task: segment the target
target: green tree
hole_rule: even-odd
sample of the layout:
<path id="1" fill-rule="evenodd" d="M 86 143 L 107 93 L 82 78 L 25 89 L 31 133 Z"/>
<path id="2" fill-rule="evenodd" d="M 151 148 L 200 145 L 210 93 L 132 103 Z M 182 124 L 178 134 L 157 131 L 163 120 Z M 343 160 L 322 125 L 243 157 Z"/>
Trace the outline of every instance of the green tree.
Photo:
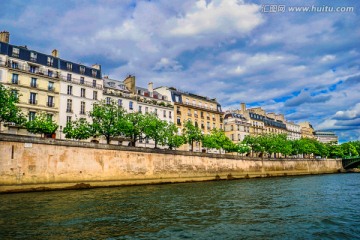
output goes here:
<path id="1" fill-rule="evenodd" d="M 200 142 L 203 136 L 200 129 L 196 126 L 194 126 L 190 120 L 184 122 L 183 135 L 186 143 L 190 144 L 191 148 L 191 151 L 193 151 L 193 146 L 194 142 Z"/>
<path id="2" fill-rule="evenodd" d="M 145 119 L 144 115 L 138 112 L 134 112 L 136 113 L 132 113 L 126 114 L 125 121 L 121 127 L 120 127 L 125 136 L 130 138 L 130 146 L 136 146 L 136 142 L 140 139 L 141 136 L 144 131 Z"/>
<path id="3" fill-rule="evenodd" d="M 159 119 L 156 114 L 146 114 L 144 115 L 143 124 L 143 132 L 146 136 L 147 137 L 154 140 L 155 148 L 157 148 L 158 144 L 163 145 L 165 145 L 166 133 L 167 122 Z"/>
<path id="4" fill-rule="evenodd" d="M 332 158 L 341 158 L 345 155 L 344 154 L 343 150 L 341 146 L 336 144 L 330 144 L 328 145 L 329 149 L 329 156 Z"/>
<path id="5" fill-rule="evenodd" d="M 202 146 L 206 148 L 221 150 L 222 149 L 228 152 L 237 152 L 237 145 L 235 144 L 226 136 L 224 131 L 220 129 L 213 129 L 210 134 L 206 135 L 204 135 L 201 141 L 202 141 Z"/>
<path id="6" fill-rule="evenodd" d="M 125 124 L 126 119 L 125 116 L 125 112 L 122 107 L 118 106 L 114 101 L 108 104 L 103 101 L 93 105 L 93 110 L 88 114 L 92 119 L 92 127 L 94 135 L 99 136 L 104 136 L 108 145 L 111 137 L 115 137 L 121 135 Z"/>
<path id="7" fill-rule="evenodd" d="M 355 147 L 357 152 L 358 152 L 358 156 L 360 153 L 360 141 L 351 141 L 350 143 Z"/>
<path id="8" fill-rule="evenodd" d="M 45 134 L 51 134 L 55 133 L 58 127 L 58 126 L 52 119 L 49 115 L 44 112 L 40 112 L 42 113 L 37 114 L 34 119 L 27 122 L 26 122 L 25 126 L 28 132 L 30 132 L 36 134 L 41 134 L 42 137 L 44 133 Z"/>
<path id="9" fill-rule="evenodd" d="M 19 100 L 19 97 L 13 92 L 1 84 L 0 85 L 0 123 L 10 122 L 22 125 L 26 122 L 26 119 L 24 115 L 16 104 Z"/>
<path id="10" fill-rule="evenodd" d="M 167 125 L 165 131 L 165 145 L 167 145 L 170 150 L 177 148 L 184 144 L 185 141 L 183 136 L 176 133 L 178 133 L 178 129 L 174 123 L 171 123 Z"/>
<path id="11" fill-rule="evenodd" d="M 247 135 L 242 142 L 242 144 L 246 144 L 244 145 L 250 146 L 251 150 L 255 153 L 259 153 L 261 154 L 265 151 L 265 147 L 262 144 L 261 136 L 255 136 Z"/>
<path id="12" fill-rule="evenodd" d="M 73 121 L 68 122 L 66 126 L 63 131 L 64 135 L 65 133 L 65 138 L 76 139 L 78 140 L 87 139 L 92 136 L 95 135 L 94 132 L 94 130 L 92 124 L 88 123 L 85 118 L 80 118 L 79 120 Z"/>
<path id="13" fill-rule="evenodd" d="M 341 144 L 341 147 L 345 156 L 349 157 L 352 156 L 357 156 L 359 155 L 357 151 L 355 146 L 350 142 L 345 143 Z"/>
<path id="14" fill-rule="evenodd" d="M 251 147 L 246 144 L 240 143 L 238 143 L 237 152 L 241 154 L 248 153 L 252 152 L 251 151 Z"/>

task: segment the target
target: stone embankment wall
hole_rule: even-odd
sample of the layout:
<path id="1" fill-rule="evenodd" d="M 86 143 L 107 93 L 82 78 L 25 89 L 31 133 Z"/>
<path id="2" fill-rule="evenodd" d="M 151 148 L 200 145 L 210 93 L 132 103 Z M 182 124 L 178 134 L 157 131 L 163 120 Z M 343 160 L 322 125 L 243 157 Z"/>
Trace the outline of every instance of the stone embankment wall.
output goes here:
<path id="1" fill-rule="evenodd" d="M 341 160 L 327 159 L 272 159 L 250 158 L 232 155 L 225 155 L 139 148 L 134 148 L 121 146 L 70 141 L 15 136 L 15 135 L 0 134 L 0 192 L 33 191 L 42 190 L 65 189 L 128 185 L 165 183 L 172 182 L 200 181 L 226 179 L 262 177 L 331 173 L 339 172 L 342 168 Z"/>

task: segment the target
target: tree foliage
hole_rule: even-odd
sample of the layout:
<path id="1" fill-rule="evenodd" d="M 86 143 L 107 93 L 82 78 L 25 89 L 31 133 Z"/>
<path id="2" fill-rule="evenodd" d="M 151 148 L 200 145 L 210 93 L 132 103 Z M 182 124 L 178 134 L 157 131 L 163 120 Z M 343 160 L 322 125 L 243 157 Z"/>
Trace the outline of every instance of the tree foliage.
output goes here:
<path id="1" fill-rule="evenodd" d="M 84 118 L 80 118 L 75 121 L 72 121 L 68 123 L 67 124 L 63 131 L 63 134 L 64 132 L 66 138 L 76 139 L 78 140 L 87 139 L 90 137 L 95 135 L 94 130 L 91 123 L 90 125 Z"/>
<path id="2" fill-rule="evenodd" d="M 185 143 L 185 140 L 183 136 L 182 135 L 178 135 L 178 129 L 174 123 L 169 123 L 171 124 L 167 124 L 165 131 L 165 143 L 163 144 L 167 145 L 170 150 L 174 149 L 179 147 Z"/>
<path id="3" fill-rule="evenodd" d="M 159 119 L 155 114 L 145 114 L 145 115 L 142 121 L 143 121 L 143 132 L 146 136 L 147 137 L 153 140 L 154 140 L 155 148 L 157 148 L 158 144 L 163 145 L 165 145 L 166 133 L 167 122 Z"/>
<path id="4" fill-rule="evenodd" d="M 202 140 L 203 136 L 202 132 L 201 131 L 198 127 L 193 125 L 191 121 L 190 122 L 189 120 L 184 122 L 183 135 L 185 142 L 186 143 L 190 144 L 191 149 L 189 150 L 193 151 L 193 146 L 194 142 L 199 142 Z"/>
<path id="5" fill-rule="evenodd" d="M 16 104 L 19 100 L 19 97 L 12 92 L 0 83 L 0 123 L 3 122 L 10 122 L 22 125 L 26 122 L 26 119 L 24 115 Z"/>
<path id="6" fill-rule="evenodd" d="M 58 126 L 53 119 L 49 117 L 45 112 L 40 112 L 42 113 L 37 114 L 34 119 L 27 122 L 26 122 L 25 126 L 28 132 L 30 132 L 36 134 L 42 134 L 40 135 L 47 134 L 51 134 L 55 133 L 58 127 Z"/>

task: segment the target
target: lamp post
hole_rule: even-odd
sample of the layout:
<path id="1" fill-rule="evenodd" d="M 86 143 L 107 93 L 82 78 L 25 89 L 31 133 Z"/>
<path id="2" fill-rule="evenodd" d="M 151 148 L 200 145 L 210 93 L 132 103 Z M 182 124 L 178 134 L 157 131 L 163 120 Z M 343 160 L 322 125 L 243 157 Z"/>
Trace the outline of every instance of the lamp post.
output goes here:
<path id="1" fill-rule="evenodd" d="M 62 130 L 62 126 L 60 126 L 60 139 L 61 141 Z"/>

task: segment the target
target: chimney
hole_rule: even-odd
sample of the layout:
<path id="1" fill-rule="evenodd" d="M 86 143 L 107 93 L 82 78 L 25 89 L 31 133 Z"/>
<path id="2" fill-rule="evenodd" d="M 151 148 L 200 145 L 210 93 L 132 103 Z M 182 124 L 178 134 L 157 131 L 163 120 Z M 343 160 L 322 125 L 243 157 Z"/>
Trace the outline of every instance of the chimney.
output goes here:
<path id="1" fill-rule="evenodd" d="M 246 104 L 245 103 L 241 103 L 240 105 L 241 113 L 244 114 L 246 110 Z"/>
<path id="2" fill-rule="evenodd" d="M 129 89 L 131 93 L 135 94 L 136 93 L 135 80 L 135 76 L 133 76 L 129 75 L 124 81 L 125 86 Z"/>
<path id="3" fill-rule="evenodd" d="M 57 49 L 56 49 L 52 50 L 51 56 L 52 55 L 54 57 L 58 58 L 59 57 L 59 53 Z"/>
<path id="4" fill-rule="evenodd" d="M 2 31 L 1 33 L 0 31 L 0 42 L 9 43 L 10 33 L 6 31 Z"/>
<path id="5" fill-rule="evenodd" d="M 99 70 L 101 70 L 101 65 L 99 64 L 94 64 L 93 63 L 92 68 Z"/>
<path id="6" fill-rule="evenodd" d="M 150 82 L 148 84 L 148 90 L 151 94 L 153 91 L 153 84 L 154 83 Z"/>

